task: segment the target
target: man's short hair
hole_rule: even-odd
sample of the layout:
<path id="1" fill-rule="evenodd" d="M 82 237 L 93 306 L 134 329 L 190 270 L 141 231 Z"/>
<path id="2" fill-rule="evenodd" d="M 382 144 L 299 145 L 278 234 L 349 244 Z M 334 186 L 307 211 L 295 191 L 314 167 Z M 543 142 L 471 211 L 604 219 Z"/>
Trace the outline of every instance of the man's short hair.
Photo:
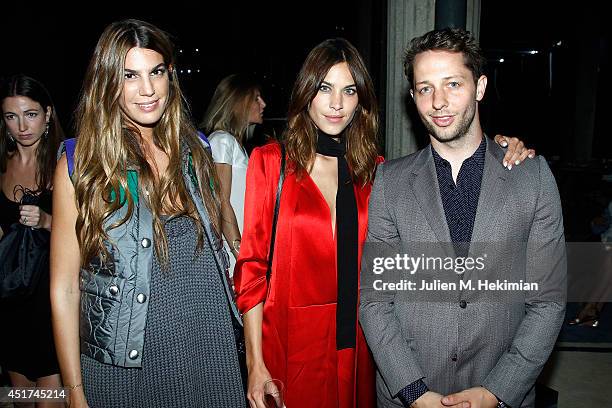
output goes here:
<path id="1" fill-rule="evenodd" d="M 428 51 L 441 51 L 458 52 L 463 53 L 465 66 L 471 70 L 475 83 L 484 72 L 486 60 L 476 39 L 472 36 L 470 32 L 463 29 L 455 28 L 446 28 L 444 29 L 430 31 L 422 36 L 412 39 L 408 48 L 406 51 L 404 61 L 404 71 L 412 89 L 414 86 L 414 61 L 416 56 L 420 53 Z"/>

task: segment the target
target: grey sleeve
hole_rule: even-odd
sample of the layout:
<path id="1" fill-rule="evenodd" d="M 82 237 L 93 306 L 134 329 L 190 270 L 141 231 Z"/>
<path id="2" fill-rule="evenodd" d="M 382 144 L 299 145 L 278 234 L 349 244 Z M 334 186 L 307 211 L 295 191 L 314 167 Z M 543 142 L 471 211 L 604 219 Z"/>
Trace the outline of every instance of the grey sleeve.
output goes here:
<path id="1" fill-rule="evenodd" d="M 527 243 L 526 276 L 528 281 L 541 283 L 540 290 L 531 292 L 526 297 L 526 314 L 520 325 L 509 349 L 501 357 L 486 378 L 482 385 L 507 404 L 513 407 L 518 406 L 534 384 L 552 350 L 564 319 L 566 296 L 566 256 L 562 213 L 560 199 L 555 180 L 544 158 L 539 156 L 539 180 L 537 204 Z"/>

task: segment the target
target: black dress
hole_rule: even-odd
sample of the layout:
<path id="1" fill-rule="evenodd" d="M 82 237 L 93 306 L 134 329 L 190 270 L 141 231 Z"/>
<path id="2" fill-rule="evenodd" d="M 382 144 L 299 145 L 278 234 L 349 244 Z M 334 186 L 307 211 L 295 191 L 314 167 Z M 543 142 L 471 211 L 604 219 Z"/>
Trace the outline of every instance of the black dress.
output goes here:
<path id="1" fill-rule="evenodd" d="M 45 270 L 41 275 L 39 283 L 32 296 L 26 299 L 16 299 L 8 301 L 0 301 L 0 339 L 0 364 L 4 370 L 16 372 L 24 375 L 34 382 L 37 378 L 59 373 L 55 347 L 52 334 L 50 300 L 49 271 Z M 5 193 L 0 188 L 0 226 L 5 234 L 12 224 L 18 222 L 20 204 L 6 197 Z M 51 191 L 44 191 L 38 197 L 38 204 L 43 211 L 51 214 Z"/>

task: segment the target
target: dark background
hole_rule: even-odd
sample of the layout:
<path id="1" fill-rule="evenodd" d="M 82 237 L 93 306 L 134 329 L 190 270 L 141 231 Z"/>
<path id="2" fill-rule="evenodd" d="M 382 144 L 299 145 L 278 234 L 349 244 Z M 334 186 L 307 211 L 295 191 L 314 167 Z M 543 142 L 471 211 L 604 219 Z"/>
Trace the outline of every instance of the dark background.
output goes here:
<path id="1" fill-rule="evenodd" d="M 3 6 L 0 30 L 3 47 L 0 76 L 23 72 L 40 80 L 49 88 L 67 135 L 73 134 L 72 113 L 78 97 L 84 72 L 98 37 L 106 25 L 118 19 L 137 18 L 151 22 L 173 35 L 178 51 L 178 67 L 182 87 L 190 103 L 194 122 L 198 122 L 219 80 L 230 73 L 241 72 L 255 74 L 263 86 L 263 95 L 268 105 L 265 112 L 267 123 L 281 130 L 291 86 L 308 51 L 325 38 L 342 36 L 354 43 L 363 55 L 375 83 L 381 106 L 381 117 L 384 130 L 386 50 L 386 0 L 341 0 L 333 2 L 314 1 L 276 3 L 231 1 L 220 4 L 182 5 L 176 2 L 147 4 L 137 8 L 120 3 L 90 3 L 87 9 L 37 8 L 31 4 L 24 6 Z M 607 116 L 610 111 L 611 38 L 609 24 L 604 19 L 603 2 L 574 2 L 562 7 L 555 1 L 512 1 L 482 0 L 480 42 L 489 59 L 487 92 L 480 111 L 485 130 L 490 134 L 516 135 L 549 159 L 562 193 L 568 238 L 578 240 L 593 239 L 589 224 L 610 199 L 610 184 L 603 177 L 611 174 L 612 144 Z"/>
<path id="2" fill-rule="evenodd" d="M 254 74 L 262 84 L 267 105 L 265 116 L 271 118 L 284 117 L 291 86 L 308 51 L 319 42 L 329 37 L 342 36 L 357 44 L 360 50 L 372 48 L 361 44 L 381 41 L 383 7 L 374 6 L 372 1 L 309 2 L 307 7 L 285 3 L 275 6 L 269 4 L 241 3 L 230 1 L 226 6 L 206 4 L 183 6 L 167 4 L 163 7 L 149 7 L 151 12 L 143 13 L 142 8 L 132 11 L 113 12 L 117 7 L 104 7 L 91 12 L 84 10 L 79 18 L 71 17 L 75 10 L 69 15 L 54 9 L 47 12 L 13 6 L 0 27 L 5 49 L 0 67 L 0 76 L 24 72 L 42 81 L 49 88 L 65 127 L 69 125 L 87 65 L 99 36 L 108 23 L 125 18 L 137 18 L 151 22 L 171 34 L 176 45 L 178 66 L 182 88 L 190 102 L 194 119 L 199 121 L 218 81 L 231 73 L 241 72 Z M 377 65 L 381 65 L 383 47 L 378 46 L 374 53 Z M 369 36 L 374 22 L 378 32 Z"/>

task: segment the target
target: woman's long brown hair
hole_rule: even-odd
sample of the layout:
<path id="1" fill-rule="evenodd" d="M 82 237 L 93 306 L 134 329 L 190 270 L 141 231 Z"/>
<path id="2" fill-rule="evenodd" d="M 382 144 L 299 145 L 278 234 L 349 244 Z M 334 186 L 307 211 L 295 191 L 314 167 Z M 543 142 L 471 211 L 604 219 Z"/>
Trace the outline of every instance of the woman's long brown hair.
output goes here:
<path id="1" fill-rule="evenodd" d="M 186 103 L 180 89 L 174 65 L 173 45 L 165 33 L 151 24 L 136 20 L 127 20 L 114 23 L 107 27 L 99 39 L 85 77 L 83 89 L 77 111 L 77 143 L 75 154 L 73 179 L 78 213 L 76 228 L 81 254 L 81 265 L 86 266 L 96 255 L 109 256 L 108 249 L 104 244 L 108 239 L 107 229 L 117 227 L 132 217 L 135 205 L 127 184 L 127 171 L 129 167 L 137 168 L 139 188 L 150 193 L 145 204 L 151 209 L 156 254 L 163 265 L 168 265 L 168 245 L 160 214 L 176 215 L 185 214 L 199 221 L 196 206 L 189 194 L 182 175 L 182 143 L 191 150 L 194 168 L 199 184 L 198 189 L 217 234 L 219 230 L 219 203 L 210 186 L 218 185 L 212 159 L 206 152 L 190 120 Z M 125 59 L 128 51 L 135 47 L 150 49 L 161 54 L 169 71 L 169 94 L 165 110 L 153 131 L 153 142 L 170 158 L 167 170 L 156 179 L 154 173 L 141 149 L 141 136 L 138 130 L 128 121 L 119 104 L 123 87 Z M 123 218 L 116 225 L 107 226 L 104 222 L 124 205 L 128 207 Z M 199 244 L 203 243 L 203 228 L 198 221 Z M 125 191 L 125 200 L 119 200 L 119 191 Z"/>
<path id="2" fill-rule="evenodd" d="M 354 181 L 364 185 L 373 180 L 377 157 L 378 111 L 376 98 L 371 79 L 363 61 L 356 48 L 345 39 L 337 38 L 325 40 L 314 48 L 308 55 L 299 73 L 292 92 L 288 113 L 288 127 L 286 134 L 287 153 L 297 172 L 309 171 L 314 162 L 316 151 L 317 129 L 308 112 L 309 105 L 316 95 L 321 84 L 331 67 L 339 63 L 346 63 L 355 82 L 359 102 L 353 118 L 344 132 L 347 150 L 346 157 Z"/>

